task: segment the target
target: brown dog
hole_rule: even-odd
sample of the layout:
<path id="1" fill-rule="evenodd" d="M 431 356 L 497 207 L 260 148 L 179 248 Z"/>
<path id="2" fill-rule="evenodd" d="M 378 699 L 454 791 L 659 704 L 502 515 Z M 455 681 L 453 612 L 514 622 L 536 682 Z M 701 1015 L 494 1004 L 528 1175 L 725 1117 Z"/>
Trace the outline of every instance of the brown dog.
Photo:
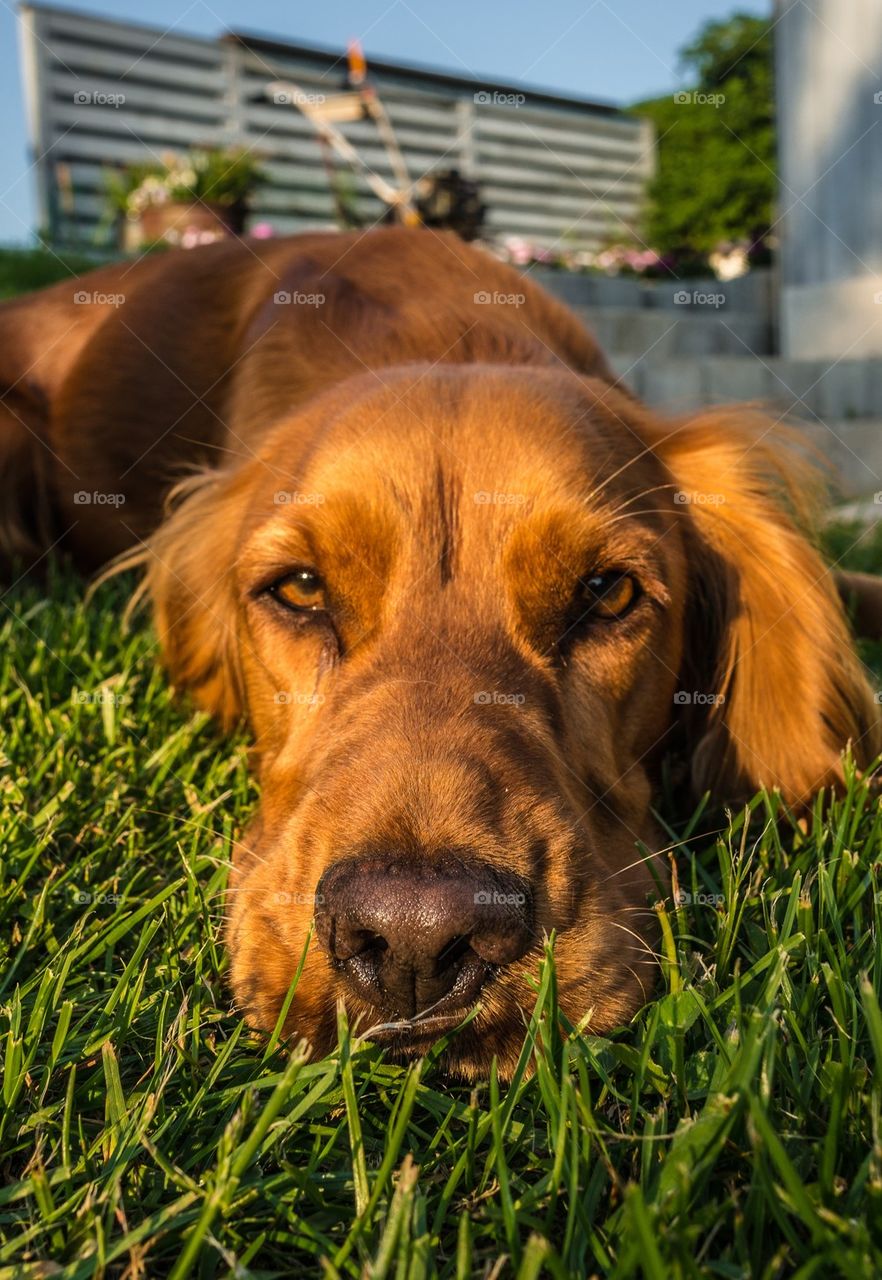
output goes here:
<path id="1" fill-rule="evenodd" d="M 745 411 L 716 411 L 683 423 L 662 422 L 617 388 L 599 351 L 571 314 L 517 273 L 446 235 L 386 229 L 362 235 L 312 235 L 267 244 L 231 243 L 111 267 L 0 308 L 0 438 L 4 553 L 26 567 L 61 544 L 88 570 L 131 548 L 144 565 L 166 662 L 175 682 L 228 725 L 244 715 L 254 733 L 263 801 L 235 859 L 229 930 L 234 992 L 250 1020 L 273 1026 L 316 920 L 288 1027 L 326 1048 L 341 995 L 363 1030 L 381 1024 L 397 1051 L 419 1051 L 481 998 L 481 1012 L 455 1043 L 450 1066 L 465 1074 L 485 1071 L 493 1053 L 512 1070 L 544 936 L 555 930 L 561 1002 L 570 1017 L 601 1031 L 632 1015 L 654 983 L 652 894 L 664 872 L 650 806 L 662 756 L 675 747 L 686 754 L 695 786 L 729 802 L 766 784 L 796 806 L 841 776 L 840 752 L 849 741 L 863 764 L 880 749 L 876 706 L 858 663 L 832 577 L 799 529 L 807 472 L 762 419 Z M 168 489 L 187 472 L 170 515 L 162 519 Z"/>

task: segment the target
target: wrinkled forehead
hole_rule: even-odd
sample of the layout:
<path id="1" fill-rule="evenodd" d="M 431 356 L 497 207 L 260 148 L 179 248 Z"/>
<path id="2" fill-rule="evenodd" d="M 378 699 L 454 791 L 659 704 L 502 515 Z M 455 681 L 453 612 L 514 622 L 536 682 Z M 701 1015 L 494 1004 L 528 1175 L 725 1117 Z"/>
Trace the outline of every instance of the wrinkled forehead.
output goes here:
<path id="1" fill-rule="evenodd" d="M 651 540 L 669 503 L 663 471 L 626 414 L 628 402 L 602 385 L 550 370 L 485 370 L 406 370 L 382 382 L 369 377 L 314 408 L 308 429 L 282 424 L 267 442 L 258 487 L 262 539 L 275 543 L 301 539 L 304 555 L 331 546 L 367 549 L 369 543 L 443 557 L 455 549 L 460 559 L 486 560 L 507 547 L 512 538 L 550 543 L 568 559 L 568 545 L 582 558 L 586 542 Z"/>

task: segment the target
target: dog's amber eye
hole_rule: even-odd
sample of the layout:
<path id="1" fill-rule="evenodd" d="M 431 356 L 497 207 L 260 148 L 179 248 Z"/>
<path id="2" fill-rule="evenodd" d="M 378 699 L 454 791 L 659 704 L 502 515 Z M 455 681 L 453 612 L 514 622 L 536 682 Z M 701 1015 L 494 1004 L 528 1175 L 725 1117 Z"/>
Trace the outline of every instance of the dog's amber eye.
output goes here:
<path id="1" fill-rule="evenodd" d="M 318 574 L 306 568 L 296 570 L 274 583 L 270 589 L 272 595 L 281 603 L 292 610 L 304 611 L 317 611 L 325 608 L 325 592 L 323 583 Z"/>
<path id="2" fill-rule="evenodd" d="M 623 617 L 636 601 L 639 594 L 638 584 L 632 576 L 620 572 L 593 575 L 584 581 L 583 601 L 588 605 L 588 615 L 598 618 L 613 619 Z"/>

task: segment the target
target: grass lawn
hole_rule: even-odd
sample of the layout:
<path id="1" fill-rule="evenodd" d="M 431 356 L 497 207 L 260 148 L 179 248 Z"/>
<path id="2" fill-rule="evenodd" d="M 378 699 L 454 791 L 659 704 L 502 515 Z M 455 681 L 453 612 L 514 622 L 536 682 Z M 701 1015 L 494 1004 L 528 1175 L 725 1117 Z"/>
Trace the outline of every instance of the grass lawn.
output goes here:
<path id="1" fill-rule="evenodd" d="M 775 801 L 761 796 L 714 840 L 679 829 L 678 882 L 693 901 L 662 915 L 665 961 L 656 1002 L 610 1039 L 560 1034 L 555 1017 L 553 965 L 537 976 L 537 1008 L 525 1032 L 523 1070 L 512 1086 L 453 1087 L 428 1060 L 405 1071 L 342 1028 L 338 1053 L 319 1062 L 255 1036 L 229 1011 L 219 927 L 231 840 L 255 801 L 242 741 L 222 745 L 203 716 L 192 717 L 169 695 L 147 626 L 121 635 L 119 619 L 128 584 L 111 583 L 84 609 L 78 581 L 58 573 L 48 589 L 21 583 L 3 597 L 0 650 L 0 718 L 3 722 L 0 915 L 3 1030 L 0 1221 L 0 1276 L 541 1275 L 693 1276 L 878 1275 L 882 1269 L 882 952 L 882 886 L 877 879 L 882 810 L 862 785 L 816 815 L 809 832 L 775 822 Z"/>
<path id="2" fill-rule="evenodd" d="M 119 617 L 130 583 L 109 583 L 85 609 L 80 582 L 56 571 L 46 589 L 24 581 L 0 597 L 0 1011 L 2 1027 L 0 1130 L 0 1277 L 522 1276 L 868 1277 L 882 1275 L 882 903 L 880 803 L 861 783 L 798 828 L 765 795 L 724 823 L 717 839 L 683 815 L 671 831 L 683 904 L 661 911 L 664 961 L 655 1002 L 609 1039 L 559 1028 L 552 962 L 537 974 L 536 1012 L 526 1020 L 522 1066 L 513 1084 L 451 1085 L 429 1059 L 403 1070 L 341 1026 L 339 1050 L 323 1061 L 253 1034 L 230 1011 L 221 938 L 222 900 L 232 839 L 255 803 L 243 741 L 221 742 L 205 719 L 171 700 L 146 624 L 122 635 Z M 882 540 L 848 554 L 857 567 L 882 567 Z M 843 529 L 830 537 L 835 554 L 844 553 L 855 534 Z"/>
<path id="3" fill-rule="evenodd" d="M 101 264 L 102 259 L 85 253 L 56 252 L 42 247 L 25 250 L 0 246 L 0 300 L 63 280 Z"/>

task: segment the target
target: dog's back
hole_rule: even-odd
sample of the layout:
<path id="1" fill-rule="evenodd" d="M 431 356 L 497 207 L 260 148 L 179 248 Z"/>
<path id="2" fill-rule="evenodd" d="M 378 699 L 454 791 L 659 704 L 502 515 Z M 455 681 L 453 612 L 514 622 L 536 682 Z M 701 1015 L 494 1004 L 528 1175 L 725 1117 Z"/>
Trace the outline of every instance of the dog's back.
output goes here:
<path id="1" fill-rule="evenodd" d="M 85 568 L 93 568 L 150 532 L 159 523 L 168 489 L 190 470 L 248 450 L 280 414 L 355 373 L 413 362 L 565 364 L 582 373 L 613 379 L 596 344 L 571 313 L 518 272 L 450 235 L 389 229 L 345 235 L 313 234 L 267 242 L 231 241 L 187 253 L 173 252 L 109 266 L 0 307 L 0 489 L 4 494 L 4 516 L 0 526 L 0 556 L 32 560 L 60 539 Z"/>

